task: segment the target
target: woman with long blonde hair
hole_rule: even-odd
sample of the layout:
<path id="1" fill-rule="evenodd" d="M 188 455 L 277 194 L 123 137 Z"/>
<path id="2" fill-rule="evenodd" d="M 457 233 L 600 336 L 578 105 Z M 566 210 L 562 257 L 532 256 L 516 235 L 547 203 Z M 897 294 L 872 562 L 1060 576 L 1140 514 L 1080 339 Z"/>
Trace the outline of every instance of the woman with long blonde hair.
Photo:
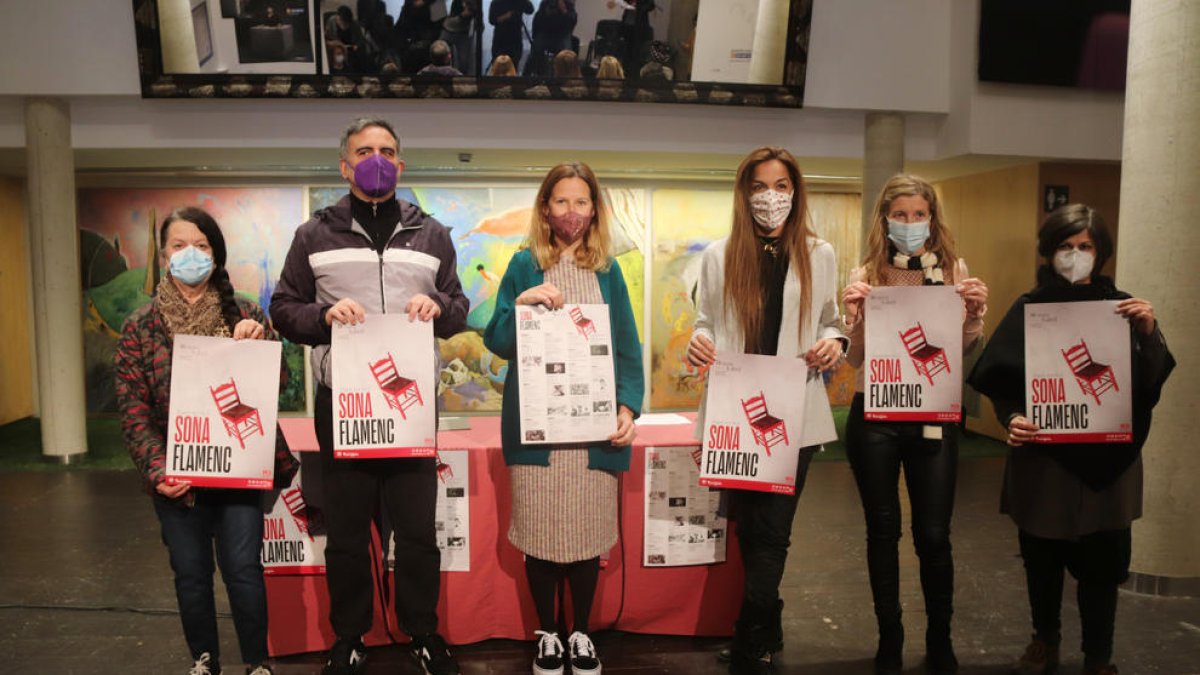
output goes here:
<path id="1" fill-rule="evenodd" d="M 903 468 L 911 506 L 913 542 L 922 567 L 920 575 L 927 617 L 926 640 L 927 667 L 932 674 L 955 673 L 958 666 L 949 635 L 953 603 L 953 565 L 949 535 L 957 472 L 957 443 L 955 425 L 864 420 L 863 374 L 860 369 L 846 430 L 847 453 L 858 487 L 866 520 L 868 567 L 880 638 L 874 662 L 876 674 L 899 674 L 902 670 L 903 630 L 899 592 L 898 542 L 901 530 L 901 508 L 898 493 L 899 474 Z M 898 173 L 886 183 L 876 201 L 864 265 L 852 271 L 851 282 L 843 292 L 845 322 L 851 343 L 849 364 L 860 368 L 864 358 L 864 302 L 874 286 L 954 285 L 963 302 L 963 353 L 973 350 L 982 334 L 988 292 L 985 283 L 969 276 L 965 262 L 955 254 L 953 238 L 945 222 L 938 196 L 932 185 L 918 176 Z"/>
<path id="2" fill-rule="evenodd" d="M 606 304 L 609 310 L 616 381 L 617 425 L 605 442 L 568 446 L 525 445 L 520 434 L 519 368 L 514 363 L 508 370 L 504 388 L 502 414 L 502 448 L 511 476 L 513 509 L 508 539 L 526 555 L 526 573 L 540 624 L 537 649 L 532 671 L 536 675 L 561 675 L 568 661 L 573 675 L 599 675 L 602 667 L 588 632 L 588 620 L 599 576 L 599 556 L 611 549 L 618 539 L 618 473 L 628 470 L 644 389 L 641 350 L 629 295 L 619 264 L 613 259 L 611 238 L 596 177 L 586 163 L 566 162 L 551 169 L 540 186 L 532 212 L 530 232 L 525 247 L 512 257 L 498 290 L 495 311 L 484 333 L 485 346 L 500 357 L 511 360 L 517 357 L 515 313 L 518 305 L 541 305 L 549 309 L 561 309 L 564 304 Z M 570 588 L 574 621 L 565 651 L 558 636 L 555 606 L 559 583 L 565 577 Z"/>
<path id="3" fill-rule="evenodd" d="M 695 367 L 711 366 L 719 353 L 745 353 L 804 359 L 812 374 L 805 382 L 806 428 L 801 430 L 794 496 L 731 489 L 731 517 L 735 520 L 745 568 L 744 594 L 730 656 L 730 673 L 768 673 L 773 653 L 782 649 L 780 584 L 790 542 L 791 526 L 811 458 L 819 445 L 837 438 L 821 373 L 837 365 L 846 346 L 839 327 L 836 260 L 832 246 L 817 237 L 808 223 L 804 182 L 796 159 L 785 148 L 763 147 L 752 151 L 738 167 L 734 193 L 733 221 L 730 235 L 709 245 L 703 253 L 697 302 L 697 317 L 686 358 Z M 696 428 L 703 428 L 703 408 Z"/>

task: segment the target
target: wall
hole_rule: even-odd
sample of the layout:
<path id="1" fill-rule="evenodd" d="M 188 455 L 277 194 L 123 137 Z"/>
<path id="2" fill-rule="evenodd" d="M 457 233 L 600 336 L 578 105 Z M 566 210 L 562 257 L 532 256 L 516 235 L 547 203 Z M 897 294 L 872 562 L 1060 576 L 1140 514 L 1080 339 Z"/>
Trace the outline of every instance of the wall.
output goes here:
<path id="1" fill-rule="evenodd" d="M 28 248 L 25 236 L 25 203 L 24 182 L 9 178 L 0 178 L 0 307 L 6 308 L 6 319 L 0 322 L 0 415 L 0 425 L 34 414 L 33 381 L 33 355 L 30 337 L 30 295 L 28 257 Z"/>
<path id="2" fill-rule="evenodd" d="M 1115 163 L 1084 164 L 1078 163 L 1047 163 L 1040 164 L 1039 183 L 1036 195 L 1039 205 L 1039 223 L 1048 214 L 1043 197 L 1046 185 L 1068 186 L 1070 203 L 1084 203 L 1098 210 L 1110 228 L 1115 248 L 1117 242 L 1121 167 Z M 1117 256 L 1114 250 L 1114 256 L 1104 268 L 1104 274 L 1115 275 Z"/>
<path id="3" fill-rule="evenodd" d="M 1037 262 L 1036 249 L 1036 232 L 1040 215 L 1035 197 L 1038 191 L 1039 166 L 1032 163 L 1017 167 L 945 180 L 936 185 L 945 217 L 954 234 L 959 255 L 966 260 L 971 275 L 984 281 L 989 287 L 989 312 L 985 319 L 985 338 L 989 336 L 1016 298 L 1033 286 Z M 967 428 L 1002 440 L 1005 431 L 996 420 L 990 401 L 980 396 L 980 404 L 974 415 L 967 418 Z"/>
<path id="4" fill-rule="evenodd" d="M 750 70 L 750 57 L 753 44 L 755 23 L 758 10 L 758 0 L 724 0 L 715 3 L 711 1 L 700 4 L 697 18 L 695 52 L 692 67 L 692 81 L 749 82 Z"/>

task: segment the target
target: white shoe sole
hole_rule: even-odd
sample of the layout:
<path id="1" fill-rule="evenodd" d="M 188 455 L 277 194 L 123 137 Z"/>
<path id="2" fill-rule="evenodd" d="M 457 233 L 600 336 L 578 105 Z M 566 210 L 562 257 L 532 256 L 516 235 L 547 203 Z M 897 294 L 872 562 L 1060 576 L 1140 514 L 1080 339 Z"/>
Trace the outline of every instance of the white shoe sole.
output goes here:
<path id="1" fill-rule="evenodd" d="M 556 669 L 544 669 L 534 664 L 532 667 L 531 671 L 533 675 L 564 675 L 564 667 L 560 667 Z"/>

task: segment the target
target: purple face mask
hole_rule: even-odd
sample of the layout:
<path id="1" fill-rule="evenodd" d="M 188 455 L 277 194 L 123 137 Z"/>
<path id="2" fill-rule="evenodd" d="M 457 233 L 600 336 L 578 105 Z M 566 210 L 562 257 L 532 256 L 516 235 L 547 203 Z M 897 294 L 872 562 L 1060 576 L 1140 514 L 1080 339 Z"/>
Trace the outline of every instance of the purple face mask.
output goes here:
<path id="1" fill-rule="evenodd" d="M 547 216 L 548 221 L 555 236 L 564 245 L 570 246 L 583 235 L 591 221 L 590 217 L 571 211 L 559 216 L 551 214 Z"/>
<path id="2" fill-rule="evenodd" d="M 354 184 L 366 195 L 372 198 L 381 198 L 395 191 L 397 178 L 397 166 L 382 155 L 374 154 L 358 163 L 354 168 Z"/>

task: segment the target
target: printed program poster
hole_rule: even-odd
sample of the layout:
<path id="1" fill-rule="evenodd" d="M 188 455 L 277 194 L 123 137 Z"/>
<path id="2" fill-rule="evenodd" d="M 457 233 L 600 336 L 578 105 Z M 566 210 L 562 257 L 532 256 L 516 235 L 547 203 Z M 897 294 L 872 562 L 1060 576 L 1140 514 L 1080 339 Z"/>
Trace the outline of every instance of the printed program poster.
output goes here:
<path id="1" fill-rule="evenodd" d="M 727 520 L 718 514 L 720 495 L 719 490 L 699 485 L 701 451 L 699 447 L 647 448 L 645 455 L 645 484 L 643 565 L 649 567 L 665 567 L 717 563 L 726 560 Z"/>
<path id="2" fill-rule="evenodd" d="M 552 311 L 539 306 L 521 305 L 517 307 L 517 333 L 521 429 L 522 441 L 527 444 L 575 443 L 606 440 L 616 429 L 615 376 L 608 308 L 604 305 L 568 305 Z"/>
<path id="3" fill-rule="evenodd" d="M 865 302 L 864 415 L 866 420 L 887 421 L 959 422 L 962 415 L 962 333 L 964 305 L 953 286 L 874 287 Z"/>
<path id="4" fill-rule="evenodd" d="M 804 428 L 806 381 L 809 369 L 801 358 L 740 354 L 721 354 L 711 367 L 707 386 L 705 419 L 702 434 L 703 454 L 700 471 L 700 484 L 706 486 L 794 494 L 799 449 Z"/>
<path id="5" fill-rule="evenodd" d="M 325 572 L 325 549 L 326 541 L 324 519 L 321 511 L 306 503 L 301 488 L 301 472 L 298 471 L 291 484 L 278 494 L 271 511 L 264 516 L 262 559 L 265 575 L 319 575 Z"/>
<path id="6" fill-rule="evenodd" d="M 1132 406 L 1130 326 L 1127 320 L 1116 313 L 1116 301 L 1028 304 L 1025 308 L 1026 417 L 1041 428 L 1033 440 L 1040 443 L 1127 442 L 1132 441 Z"/>
<path id="7" fill-rule="evenodd" d="M 270 489 L 273 483 L 276 425 L 281 362 L 281 343 L 273 341 L 178 335 L 174 340 L 166 457 L 167 482 L 204 487 Z"/>
<path id="8" fill-rule="evenodd" d="M 438 543 L 441 554 L 441 571 L 470 572 L 469 501 L 469 451 L 465 449 L 442 450 L 438 451 L 438 492 L 435 519 Z"/>
<path id="9" fill-rule="evenodd" d="M 365 321 L 354 326 L 334 323 L 330 355 L 332 372 L 334 456 L 339 458 L 433 457 L 436 453 L 436 420 L 435 353 L 432 322 L 410 321 L 405 314 L 367 315 Z"/>

